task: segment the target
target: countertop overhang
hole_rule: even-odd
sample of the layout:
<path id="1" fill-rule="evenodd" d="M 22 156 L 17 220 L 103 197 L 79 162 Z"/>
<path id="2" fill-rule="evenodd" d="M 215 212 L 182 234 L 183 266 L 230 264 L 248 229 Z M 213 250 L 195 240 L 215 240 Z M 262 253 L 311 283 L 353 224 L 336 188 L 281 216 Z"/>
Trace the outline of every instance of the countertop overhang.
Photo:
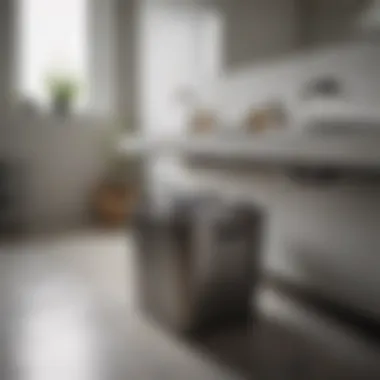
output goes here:
<path id="1" fill-rule="evenodd" d="M 120 145 L 120 149 L 123 154 L 145 157 L 150 156 L 154 157 L 166 155 L 178 155 L 193 165 L 220 166 L 232 168 L 236 167 L 248 169 L 252 167 L 256 168 L 259 166 L 285 168 L 295 167 L 349 170 L 380 173 L 380 134 L 325 136 L 294 132 L 282 134 L 265 136 L 242 136 L 230 138 L 226 137 L 210 136 L 195 137 L 187 136 L 180 138 L 125 138 Z"/>

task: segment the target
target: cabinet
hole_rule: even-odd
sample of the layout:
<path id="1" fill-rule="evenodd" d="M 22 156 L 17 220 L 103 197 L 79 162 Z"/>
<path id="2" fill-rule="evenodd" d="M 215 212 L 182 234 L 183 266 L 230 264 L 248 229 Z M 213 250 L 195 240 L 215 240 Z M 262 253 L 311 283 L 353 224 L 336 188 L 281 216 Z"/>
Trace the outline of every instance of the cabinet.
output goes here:
<path id="1" fill-rule="evenodd" d="M 304 303 L 274 289 L 267 288 L 258 292 L 258 324 L 256 328 L 254 355 L 258 378 L 269 379 L 294 380 L 306 380 L 363 379 L 374 380 L 380 378 L 380 343 L 366 338 L 353 329 L 343 323 L 338 322 L 323 312 L 319 312 Z"/>

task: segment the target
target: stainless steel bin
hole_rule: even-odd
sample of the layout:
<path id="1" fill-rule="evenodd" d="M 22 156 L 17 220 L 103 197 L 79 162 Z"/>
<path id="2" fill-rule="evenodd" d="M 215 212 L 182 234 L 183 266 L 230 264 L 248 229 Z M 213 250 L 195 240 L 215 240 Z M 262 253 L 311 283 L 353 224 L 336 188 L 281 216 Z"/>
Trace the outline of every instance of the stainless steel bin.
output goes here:
<path id="1" fill-rule="evenodd" d="M 134 233 L 137 245 L 136 260 L 138 271 L 138 299 L 143 312 L 151 316 L 170 329 L 179 332 L 192 332 L 208 326 L 238 318 L 248 318 L 250 314 L 250 299 L 255 277 L 255 258 L 257 254 L 258 241 L 259 217 L 252 209 L 229 206 L 218 200 L 207 198 L 194 198 L 175 202 L 164 212 L 149 206 L 140 207 L 134 221 Z"/>

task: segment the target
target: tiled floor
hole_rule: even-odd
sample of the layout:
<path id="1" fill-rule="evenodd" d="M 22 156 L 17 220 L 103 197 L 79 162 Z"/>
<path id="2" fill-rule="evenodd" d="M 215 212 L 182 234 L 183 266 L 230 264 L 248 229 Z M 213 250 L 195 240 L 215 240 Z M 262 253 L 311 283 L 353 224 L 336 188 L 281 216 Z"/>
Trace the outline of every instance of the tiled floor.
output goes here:
<path id="1" fill-rule="evenodd" d="M 19 243 L 1 245 L 0 264 L 1 312 L 0 317 L 0 356 L 4 362 L 1 368 L 0 378 L 6 380 L 63 380 L 164 379 L 234 379 L 238 376 L 221 368 L 185 345 L 167 336 L 137 315 L 133 299 L 132 240 L 123 232 L 101 232 L 97 231 L 37 238 Z"/>

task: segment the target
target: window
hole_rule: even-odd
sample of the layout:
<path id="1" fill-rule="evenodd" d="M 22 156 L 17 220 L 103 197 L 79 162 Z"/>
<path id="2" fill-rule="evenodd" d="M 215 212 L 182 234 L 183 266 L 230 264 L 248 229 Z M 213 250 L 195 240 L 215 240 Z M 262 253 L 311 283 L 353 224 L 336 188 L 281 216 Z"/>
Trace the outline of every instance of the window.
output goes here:
<path id="1" fill-rule="evenodd" d="M 18 61 L 17 90 L 21 95 L 32 99 L 42 105 L 47 105 L 49 98 L 47 88 L 47 76 L 55 73 L 67 75 L 79 82 L 81 90 L 78 101 L 78 105 L 83 108 L 86 104 L 88 99 L 88 72 L 87 57 L 88 53 L 87 32 L 87 0 L 19 0 L 18 43 Z"/>

